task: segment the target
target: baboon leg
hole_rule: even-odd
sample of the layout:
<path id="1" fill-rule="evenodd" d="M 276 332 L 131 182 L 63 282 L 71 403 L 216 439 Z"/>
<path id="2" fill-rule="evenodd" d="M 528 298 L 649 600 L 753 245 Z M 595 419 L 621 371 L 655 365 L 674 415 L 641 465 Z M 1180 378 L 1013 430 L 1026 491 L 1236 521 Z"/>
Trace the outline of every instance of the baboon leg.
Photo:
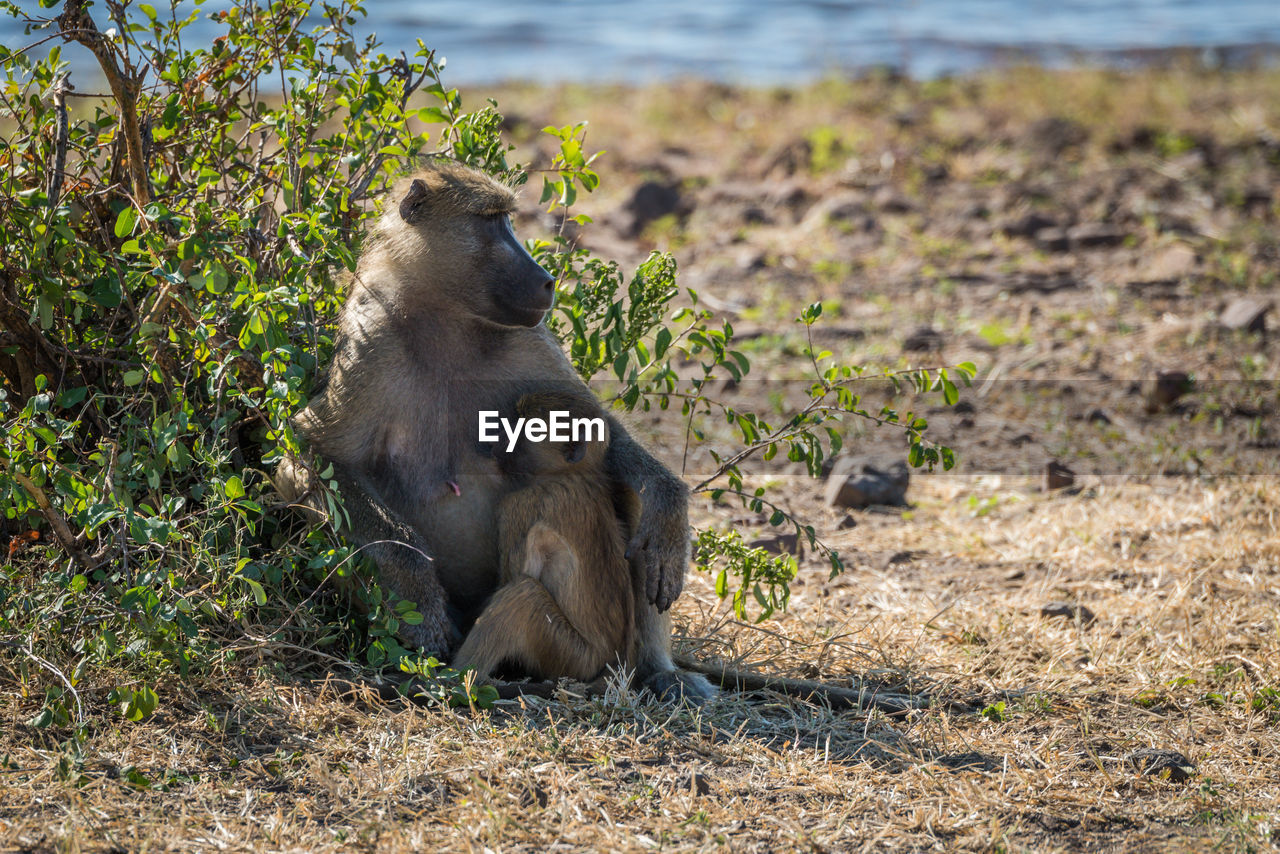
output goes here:
<path id="1" fill-rule="evenodd" d="M 672 659 L 671 644 L 671 619 L 669 613 L 660 613 L 648 600 L 643 587 L 644 581 L 637 578 L 635 613 L 636 617 L 636 676 L 654 695 L 665 700 L 686 699 L 696 703 L 702 703 L 716 695 L 716 690 L 703 674 L 678 669 Z"/>
<path id="2" fill-rule="evenodd" d="M 526 575 L 502 587 L 493 597 L 471 630 L 453 662 L 457 669 L 473 668 L 484 680 L 501 661 L 511 661 L 540 677 L 568 676 L 585 682 L 595 677 L 607 662 L 607 653 L 582 635 L 570 622 L 552 596 L 538 579 Z"/>
<path id="3" fill-rule="evenodd" d="M 703 674 L 678 669 L 672 659 L 671 636 L 671 618 L 665 606 L 661 610 L 654 603 L 651 590 L 654 574 L 654 556 L 643 549 L 635 550 L 635 536 L 629 533 L 631 552 L 629 562 L 634 600 L 635 638 L 635 674 L 637 679 L 655 695 L 665 700 L 687 699 L 700 704 L 718 693 Z M 643 507 L 639 494 L 624 483 L 620 511 L 624 527 L 629 532 L 635 532 L 640 527 Z M 628 440 L 623 459 L 636 465 L 637 470 L 666 471 L 638 445 Z M 688 546 L 686 505 L 683 500 L 677 502 L 670 524 L 674 530 L 678 519 L 684 518 L 682 540 L 684 552 L 679 559 L 671 552 L 666 557 L 667 563 L 678 563 L 682 570 L 688 563 Z M 682 496 L 683 484 L 677 482 L 666 490 L 668 494 Z M 613 436 L 626 435 L 619 425 Z M 672 599 L 679 593 L 678 589 L 671 594 Z"/>
<path id="4" fill-rule="evenodd" d="M 542 677 L 567 676 L 585 681 L 594 677 L 607 663 L 612 650 L 607 649 L 603 638 L 589 638 L 571 618 L 574 612 L 568 605 L 591 591 L 574 589 L 584 581 L 575 554 L 561 535 L 539 521 L 519 541 L 505 525 L 499 535 L 504 547 L 503 576 L 508 582 L 498 590 L 478 619 L 453 662 L 458 669 L 473 668 L 485 679 L 502 660 L 510 660 Z"/>

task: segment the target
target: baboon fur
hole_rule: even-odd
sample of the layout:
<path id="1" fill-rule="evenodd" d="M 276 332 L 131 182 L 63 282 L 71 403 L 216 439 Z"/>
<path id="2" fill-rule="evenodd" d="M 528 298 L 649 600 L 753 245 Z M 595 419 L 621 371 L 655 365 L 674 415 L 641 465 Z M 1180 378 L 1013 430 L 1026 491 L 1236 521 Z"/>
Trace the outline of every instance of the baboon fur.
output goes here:
<path id="1" fill-rule="evenodd" d="M 564 385 L 589 393 L 542 320 L 551 304 L 553 281 L 514 238 L 509 217 L 516 201 L 512 190 L 483 174 L 451 162 L 437 161 L 397 184 L 363 251 L 339 323 L 339 335 L 327 379 L 293 423 L 308 447 L 333 466 L 347 519 L 338 521 L 344 533 L 377 563 L 382 583 L 398 596 L 415 602 L 424 619 L 419 625 L 401 627 L 405 642 L 428 651 L 449 654 L 499 586 L 502 557 L 496 530 L 498 505 L 514 485 L 492 454 L 477 444 L 480 410 L 511 411 L 523 395 Z M 633 607 L 636 675 L 656 693 L 704 698 L 713 691 L 703 676 L 677 671 L 671 660 L 668 608 L 681 591 L 689 557 L 686 486 L 631 438 L 621 424 L 609 417 L 610 439 L 603 463 L 611 485 L 628 496 L 624 527 L 636 595 Z M 310 468 L 290 458 L 277 469 L 277 486 L 285 497 L 324 511 Z"/>
<path id="2" fill-rule="evenodd" d="M 629 669 L 632 659 L 635 590 L 624 550 L 623 534 L 605 467 L 608 436 L 602 438 L 535 442 L 523 437 L 510 452 L 498 450 L 499 465 L 517 486 L 498 503 L 497 528 L 501 566 L 501 585 L 477 620 L 452 663 L 460 669 L 471 668 L 484 680 L 501 661 L 512 662 L 526 674 L 542 678 L 565 676 L 588 682 L 601 674 L 607 664 Z M 517 417 L 548 420 L 552 412 L 561 411 L 573 419 L 602 417 L 601 407 L 594 397 L 584 394 L 542 392 L 522 397 L 515 408 Z"/>

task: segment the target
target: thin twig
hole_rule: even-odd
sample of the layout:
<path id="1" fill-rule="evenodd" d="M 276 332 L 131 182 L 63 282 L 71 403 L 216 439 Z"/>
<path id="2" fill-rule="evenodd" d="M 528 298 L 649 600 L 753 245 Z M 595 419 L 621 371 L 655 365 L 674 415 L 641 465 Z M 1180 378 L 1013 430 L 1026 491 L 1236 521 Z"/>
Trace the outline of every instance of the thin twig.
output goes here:
<path id="1" fill-rule="evenodd" d="M 54 148 L 54 157 L 48 180 L 47 194 L 50 211 L 56 209 L 64 181 L 67 150 L 69 142 L 69 119 L 66 101 L 66 96 L 72 87 L 66 74 L 62 74 L 56 80 L 51 88 L 51 96 L 57 116 L 57 127 Z"/>

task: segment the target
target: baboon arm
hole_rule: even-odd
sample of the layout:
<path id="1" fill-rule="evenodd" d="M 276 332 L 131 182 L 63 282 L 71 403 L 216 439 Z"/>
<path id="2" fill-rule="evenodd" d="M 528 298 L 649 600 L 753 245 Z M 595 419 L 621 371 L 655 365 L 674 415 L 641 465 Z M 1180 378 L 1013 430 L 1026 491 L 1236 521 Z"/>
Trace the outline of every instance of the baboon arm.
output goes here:
<path id="1" fill-rule="evenodd" d="M 446 656 L 456 645 L 460 634 L 448 615 L 446 595 L 432 560 L 422 540 L 409 525 L 390 509 L 370 481 L 345 466 L 334 464 L 334 474 L 340 489 L 347 522 L 339 528 L 377 564 L 381 583 L 399 598 L 413 602 L 424 620 L 414 627 L 402 623 L 400 634 L 410 645 Z"/>
<path id="2" fill-rule="evenodd" d="M 609 417 L 611 439 L 605 465 L 612 480 L 635 495 L 639 505 L 638 518 L 628 520 L 632 537 L 627 546 L 627 555 L 635 572 L 643 579 L 646 599 L 661 612 L 666 611 L 681 593 L 689 559 L 688 490 L 684 483 L 629 436 L 621 424 Z"/>

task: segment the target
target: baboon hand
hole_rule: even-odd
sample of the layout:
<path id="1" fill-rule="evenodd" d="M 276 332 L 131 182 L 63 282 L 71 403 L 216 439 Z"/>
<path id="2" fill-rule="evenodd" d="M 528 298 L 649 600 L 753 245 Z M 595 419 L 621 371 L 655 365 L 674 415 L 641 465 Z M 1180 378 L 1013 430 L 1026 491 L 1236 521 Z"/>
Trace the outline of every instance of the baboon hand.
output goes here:
<path id="1" fill-rule="evenodd" d="M 641 573 L 645 581 L 646 598 L 661 612 L 667 611 L 681 593 L 689 557 L 689 539 L 687 513 L 683 505 L 658 507 L 650 504 L 643 507 L 634 535 L 628 545 L 627 556 L 635 569 Z"/>

